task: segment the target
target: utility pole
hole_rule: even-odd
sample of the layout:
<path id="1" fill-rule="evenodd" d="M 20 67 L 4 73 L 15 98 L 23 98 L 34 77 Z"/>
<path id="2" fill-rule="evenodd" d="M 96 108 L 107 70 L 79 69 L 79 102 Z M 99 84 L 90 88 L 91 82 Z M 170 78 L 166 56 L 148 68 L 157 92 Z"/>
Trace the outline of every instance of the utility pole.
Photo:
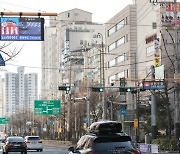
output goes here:
<path id="1" fill-rule="evenodd" d="M 103 35 L 100 33 L 98 33 L 99 37 L 100 35 L 102 40 L 101 42 L 101 46 L 100 59 L 100 79 L 101 87 L 102 85 L 104 89 L 102 95 L 103 93 L 102 100 L 103 114 L 102 118 L 105 120 L 106 118 L 107 120 L 107 105 L 106 98 L 105 94 L 106 96 L 105 87 L 105 80 L 104 65 L 104 50 Z"/>
<path id="2" fill-rule="evenodd" d="M 90 105 L 89 98 L 90 100 L 90 95 L 89 92 L 90 94 L 89 87 L 90 84 L 88 83 L 91 81 L 89 81 L 92 76 L 92 73 L 91 72 L 87 72 L 87 100 L 86 98 L 87 104 L 87 116 L 88 122 L 87 120 L 88 125 L 87 125 L 89 128 L 90 124 Z"/>
<path id="3" fill-rule="evenodd" d="M 151 90 L 151 126 L 152 132 L 151 130 L 152 134 L 152 139 L 156 139 L 157 137 L 157 132 L 156 117 L 156 103 L 155 94 L 155 90 Z M 153 65 L 151 67 L 151 76 L 152 80 L 155 80 L 155 69 Z"/>
<path id="4" fill-rule="evenodd" d="M 180 137 L 180 119 L 179 115 L 180 117 L 179 111 L 180 113 L 179 109 L 180 107 L 179 102 L 180 104 L 179 97 L 180 88 L 179 90 L 180 83 L 179 85 L 179 82 L 175 79 L 180 78 L 180 72 L 178 64 L 179 59 L 178 44 L 178 37 L 177 33 L 178 35 L 177 22 L 177 0 L 174 0 L 174 2 L 169 2 L 172 3 L 173 3 L 174 8 L 174 78 L 175 86 L 174 84 L 175 90 L 175 96 L 174 100 L 175 104 L 174 109 L 174 119 L 175 133 L 175 137 L 178 138 Z M 166 4 L 166 2 L 158 2 L 158 0 L 150 0 L 151 3 L 155 3 Z M 171 25 L 172 26 L 173 28 L 173 25 Z"/>
<path id="5" fill-rule="evenodd" d="M 178 1 L 174 0 L 174 21 L 175 19 L 174 32 L 175 37 L 174 44 L 175 42 L 174 49 L 174 53 L 175 57 L 174 64 L 175 71 L 174 72 L 174 78 L 178 78 L 180 77 L 179 73 L 180 73 L 179 71 L 178 60 L 179 62 L 178 53 L 179 55 L 178 50 L 178 42 L 177 27 L 177 2 Z M 179 120 L 180 122 L 179 115 L 180 115 L 179 112 L 179 93 L 180 91 L 179 86 L 179 82 L 175 80 L 175 114 L 174 112 L 175 116 L 175 134 L 176 138 L 179 138 L 180 136 L 180 124 Z"/>

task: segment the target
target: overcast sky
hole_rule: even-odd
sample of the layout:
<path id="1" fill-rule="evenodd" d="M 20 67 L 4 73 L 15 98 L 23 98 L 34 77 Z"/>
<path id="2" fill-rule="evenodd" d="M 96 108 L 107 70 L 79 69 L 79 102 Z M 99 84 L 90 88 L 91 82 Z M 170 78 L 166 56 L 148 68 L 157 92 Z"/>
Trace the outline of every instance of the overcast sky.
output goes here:
<path id="1" fill-rule="evenodd" d="M 8 11 L 17 12 L 41 12 L 58 13 L 72 9 L 76 8 L 84 10 L 92 13 L 92 16 L 93 22 L 104 23 L 106 22 L 125 7 L 129 4 L 132 4 L 132 0 L 0 0 L 0 12 L 10 12 Z M 28 42 L 28 41 L 19 42 L 15 41 L 12 47 L 16 46 L 20 47 L 19 48 L 23 46 L 22 52 L 16 57 L 11 61 L 7 62 L 6 66 L 1 68 L 6 70 L 10 72 L 16 72 L 18 66 L 28 66 L 26 67 L 25 68 L 25 73 L 33 72 L 37 72 L 40 77 L 41 67 L 41 42 L 39 41 L 35 42 L 35 41 Z M 44 22 L 46 23 L 49 21 L 47 20 Z M 2 40 L 1 44 L 4 43 Z M 3 73 L 2 71 L 1 74 Z"/>

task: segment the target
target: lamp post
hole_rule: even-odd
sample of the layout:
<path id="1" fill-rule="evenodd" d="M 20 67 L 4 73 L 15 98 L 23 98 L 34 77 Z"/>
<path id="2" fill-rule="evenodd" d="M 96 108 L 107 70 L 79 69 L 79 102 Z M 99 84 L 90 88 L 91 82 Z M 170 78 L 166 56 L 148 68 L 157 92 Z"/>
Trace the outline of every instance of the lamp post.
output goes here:
<path id="1" fill-rule="evenodd" d="M 103 95 L 102 98 L 103 114 L 102 118 L 105 120 L 107 117 L 107 105 L 105 95 L 105 81 L 104 66 L 104 50 L 103 35 L 100 33 L 97 34 L 101 37 L 101 43 L 100 58 L 100 79 L 101 87 L 102 85 L 104 89 L 102 94 Z"/>

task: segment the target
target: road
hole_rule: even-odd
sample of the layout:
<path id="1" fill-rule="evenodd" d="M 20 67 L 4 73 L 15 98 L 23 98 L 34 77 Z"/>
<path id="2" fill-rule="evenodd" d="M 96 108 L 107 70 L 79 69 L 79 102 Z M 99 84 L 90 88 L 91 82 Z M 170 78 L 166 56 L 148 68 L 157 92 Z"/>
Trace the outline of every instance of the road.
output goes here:
<path id="1" fill-rule="evenodd" d="M 47 147 L 49 146 L 45 147 L 44 148 L 43 152 L 29 151 L 28 150 L 28 154 L 68 154 L 68 152 L 67 148 L 63 148 L 51 147 Z M 12 152 L 8 154 L 19 154 L 17 152 L 15 153 L 16 152 Z M 3 152 L 0 152 L 1 153 L 0 154 L 2 153 Z M 1 150 L 0 150 L 1 151 L 3 151 Z"/>

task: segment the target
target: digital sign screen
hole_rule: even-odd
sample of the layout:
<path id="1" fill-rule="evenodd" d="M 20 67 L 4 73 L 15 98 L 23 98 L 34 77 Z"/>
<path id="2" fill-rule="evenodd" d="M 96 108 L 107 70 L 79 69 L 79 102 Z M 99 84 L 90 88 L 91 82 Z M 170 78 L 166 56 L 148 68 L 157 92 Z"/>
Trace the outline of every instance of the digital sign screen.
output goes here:
<path id="1" fill-rule="evenodd" d="M 2 17 L 0 18 L 1 26 L 1 31 L 0 40 L 7 41 L 43 41 L 44 39 L 44 18 L 38 18 L 20 17 Z"/>

